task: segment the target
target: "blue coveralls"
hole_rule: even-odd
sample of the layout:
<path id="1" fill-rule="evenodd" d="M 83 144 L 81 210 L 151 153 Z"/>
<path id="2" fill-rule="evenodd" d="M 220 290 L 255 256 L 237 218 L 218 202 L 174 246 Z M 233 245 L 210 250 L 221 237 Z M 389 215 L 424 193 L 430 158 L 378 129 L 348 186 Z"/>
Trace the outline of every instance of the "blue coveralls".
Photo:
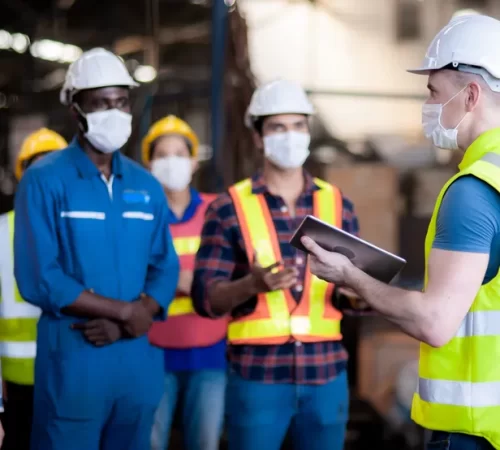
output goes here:
<path id="1" fill-rule="evenodd" d="M 61 309 L 73 303 L 85 288 L 112 299 L 131 302 L 144 293 L 152 297 L 166 310 L 175 293 L 178 278 L 179 266 L 168 227 L 168 208 L 162 187 L 147 171 L 117 151 L 113 157 L 111 182 L 106 181 L 75 140 L 65 150 L 50 154 L 29 168 L 23 177 L 16 196 L 15 239 L 15 275 L 22 298 L 44 310 L 38 325 L 37 354 L 35 367 L 34 418 L 31 450 L 148 450 L 155 410 L 163 393 L 164 365 L 162 350 L 149 345 L 147 336 L 135 339 L 122 339 L 101 349 L 88 343 L 81 332 L 69 327 L 80 319 L 62 314 Z"/>

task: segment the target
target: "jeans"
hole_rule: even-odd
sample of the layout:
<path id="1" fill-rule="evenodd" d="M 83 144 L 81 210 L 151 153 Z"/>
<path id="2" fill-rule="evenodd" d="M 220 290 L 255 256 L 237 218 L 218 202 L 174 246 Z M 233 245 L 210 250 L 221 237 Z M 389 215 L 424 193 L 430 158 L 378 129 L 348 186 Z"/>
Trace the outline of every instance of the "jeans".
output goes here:
<path id="1" fill-rule="evenodd" d="M 431 441 L 427 445 L 427 450 L 494 450 L 494 447 L 484 438 L 471 435 L 436 431 L 432 433 Z"/>
<path id="2" fill-rule="evenodd" d="M 156 413 L 152 434 L 151 445 L 152 450 L 163 450 L 167 449 L 170 436 L 170 431 L 177 403 L 181 401 L 182 411 L 182 423 L 184 442 L 187 450 L 217 450 L 219 446 L 219 441 L 223 426 L 225 394 L 227 378 L 225 370 L 198 370 L 200 371 L 166 372 L 165 379 L 165 392 Z"/>
<path id="3" fill-rule="evenodd" d="M 295 450 L 343 450 L 346 425 L 348 418 L 349 400 L 346 370 L 335 379 L 323 385 L 268 384 L 244 379 L 233 372 L 229 377 L 226 406 L 229 446 L 229 450 L 279 450 L 290 426 Z"/>

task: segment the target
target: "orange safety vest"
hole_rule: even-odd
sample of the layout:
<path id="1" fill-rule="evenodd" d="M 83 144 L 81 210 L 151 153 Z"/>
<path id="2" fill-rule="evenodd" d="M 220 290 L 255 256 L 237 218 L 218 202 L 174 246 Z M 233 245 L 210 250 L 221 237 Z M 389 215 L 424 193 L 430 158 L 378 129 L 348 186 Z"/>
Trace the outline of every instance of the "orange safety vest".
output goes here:
<path id="1" fill-rule="evenodd" d="M 341 313 L 332 306 L 333 285 L 326 282 L 311 274 L 307 263 L 302 297 L 297 304 L 289 290 L 281 290 L 259 294 L 254 312 L 229 322 L 228 338 L 231 343 L 237 345 L 245 344 L 256 345 L 280 345 L 293 340 L 304 342 L 333 341 L 343 339 L 340 330 Z M 252 181 L 248 179 L 234 185 L 229 189 L 235 208 L 244 242 L 248 261 L 253 261 L 256 255 L 259 264 L 265 267 L 282 260 L 279 242 L 271 214 L 263 194 L 252 194 Z M 319 179 L 313 179 L 318 188 L 313 195 L 313 214 L 320 219 L 338 227 L 342 227 L 342 197 L 339 189 Z"/>
<path id="2" fill-rule="evenodd" d="M 191 298 L 184 293 L 178 292 L 175 298 L 169 307 L 166 321 L 155 322 L 149 331 L 149 339 L 152 344 L 162 348 L 182 349 L 211 346 L 225 338 L 227 331 L 227 318 L 215 320 L 198 316 L 195 312 Z M 203 225 L 206 209 L 216 196 L 201 194 L 202 202 L 192 219 L 184 223 L 170 225 L 174 246 L 179 257 L 181 270 L 194 270 L 195 256 L 200 244 L 200 236 Z"/>

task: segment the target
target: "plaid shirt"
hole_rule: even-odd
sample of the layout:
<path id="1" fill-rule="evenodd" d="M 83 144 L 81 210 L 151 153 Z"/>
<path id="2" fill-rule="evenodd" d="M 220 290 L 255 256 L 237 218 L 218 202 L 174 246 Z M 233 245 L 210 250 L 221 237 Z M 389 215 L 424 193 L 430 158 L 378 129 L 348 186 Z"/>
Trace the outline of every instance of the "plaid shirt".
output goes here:
<path id="1" fill-rule="evenodd" d="M 270 383 L 322 384 L 334 378 L 346 369 L 348 355 L 340 341 L 309 343 L 295 342 L 292 337 L 290 342 L 283 345 L 229 345 L 228 355 L 232 370 L 247 379 L 261 382 Z M 232 200 L 227 192 L 217 198 L 208 209 L 201 239 L 201 245 L 196 258 L 192 295 L 196 310 L 203 316 L 216 317 L 210 307 L 207 293 L 213 284 L 220 281 L 236 280 L 250 273 L 243 239 Z M 296 217 L 291 217 L 282 198 L 273 195 L 268 191 L 261 172 L 252 178 L 253 194 L 264 194 L 276 229 L 285 266 L 295 266 L 299 271 L 299 279 L 304 280 L 306 264 L 305 256 L 288 243 L 294 232 L 306 215 L 313 214 L 313 194 L 318 188 L 310 175 L 305 172 L 305 187 L 296 204 Z M 343 230 L 357 235 L 359 230 L 358 222 L 352 203 L 343 196 Z M 257 298 L 252 298 L 232 311 L 232 317 L 238 317 L 248 314 L 255 309 Z M 291 289 L 294 299 L 298 302 L 302 294 L 302 283 Z"/>

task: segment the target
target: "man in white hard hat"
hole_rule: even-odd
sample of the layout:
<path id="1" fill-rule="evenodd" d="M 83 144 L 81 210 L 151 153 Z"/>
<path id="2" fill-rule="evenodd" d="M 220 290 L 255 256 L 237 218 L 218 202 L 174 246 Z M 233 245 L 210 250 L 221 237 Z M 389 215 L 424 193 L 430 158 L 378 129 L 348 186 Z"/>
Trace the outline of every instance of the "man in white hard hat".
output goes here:
<path id="1" fill-rule="evenodd" d="M 50 154 L 26 171 L 19 186 L 15 202 L 14 270 L 21 297 L 42 309 L 42 314 L 38 324 L 37 351 L 35 367 L 34 410 L 31 450 L 143 450 L 148 448 L 155 411 L 163 391 L 163 356 L 161 350 L 150 345 L 147 334 L 153 320 L 162 317 L 175 293 L 178 275 L 178 263 L 168 226 L 168 210 L 162 187 L 152 175 L 117 151 L 128 141 L 131 131 L 129 91 L 135 84 L 119 57 L 103 49 L 94 49 L 85 53 L 70 66 L 61 95 L 62 102 L 70 107 L 78 126 L 77 136 L 66 149 Z"/>
<path id="2" fill-rule="evenodd" d="M 428 449 L 500 449 L 500 366 L 496 358 L 500 350 L 500 60 L 498 49 L 500 38 L 500 22 L 487 16 L 462 16 L 453 20 L 440 31 L 429 47 L 422 67 L 410 72 L 428 75 L 429 98 L 423 106 L 423 125 L 425 133 L 437 147 L 464 152 L 459 173 L 450 179 L 439 195 L 429 227 L 425 245 L 426 263 L 425 288 L 424 292 L 408 291 L 386 285 L 370 277 L 352 265 L 344 256 L 324 251 L 307 237 L 302 240 L 312 255 L 311 269 L 319 278 L 349 286 L 376 310 L 421 342 L 418 390 L 413 398 L 412 418 L 426 429 L 435 430 Z"/>
<path id="3" fill-rule="evenodd" d="M 230 370 L 227 397 L 229 450 L 279 450 L 290 425 L 297 450 L 341 450 L 343 446 L 348 410 L 347 354 L 341 343 L 340 325 L 341 313 L 332 305 L 334 286 L 311 276 L 306 258 L 289 244 L 292 232 L 307 214 L 312 214 L 351 233 L 358 233 L 358 222 L 351 202 L 343 196 L 337 187 L 310 176 L 302 167 L 308 156 L 310 139 L 308 118 L 314 111 L 304 91 L 299 85 L 285 80 L 279 80 L 262 86 L 254 93 L 245 121 L 252 127 L 256 147 L 265 153 L 264 168 L 251 178 L 236 184 L 212 203 L 207 212 L 196 263 L 192 294 L 198 313 L 212 317 L 231 315 L 228 331 Z"/>

